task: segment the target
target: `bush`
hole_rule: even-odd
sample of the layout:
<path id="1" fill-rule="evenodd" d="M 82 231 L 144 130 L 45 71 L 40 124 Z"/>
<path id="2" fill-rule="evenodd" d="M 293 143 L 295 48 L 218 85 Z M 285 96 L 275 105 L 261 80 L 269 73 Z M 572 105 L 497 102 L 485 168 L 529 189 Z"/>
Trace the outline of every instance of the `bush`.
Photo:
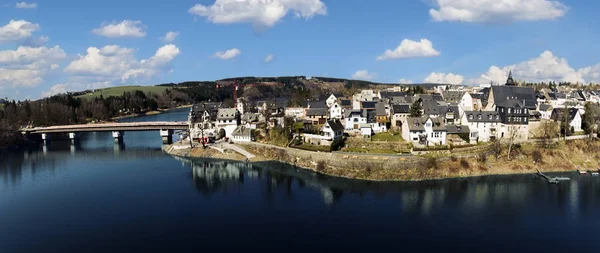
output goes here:
<path id="1" fill-rule="evenodd" d="M 326 166 L 325 161 L 319 161 L 317 162 L 317 166 L 316 170 L 319 172 L 323 172 L 325 170 Z"/>
<path id="2" fill-rule="evenodd" d="M 470 167 L 470 165 L 468 161 L 463 158 L 464 159 L 461 159 L 460 163 L 461 167 L 465 169 L 469 169 Z"/>
<path id="3" fill-rule="evenodd" d="M 541 152 L 536 150 L 537 151 L 533 151 L 532 156 L 533 161 L 538 164 L 541 164 L 543 160 L 543 156 L 542 156 Z"/>
<path id="4" fill-rule="evenodd" d="M 480 153 L 477 158 L 479 162 L 484 163 L 487 161 L 487 155 L 484 153 Z"/>
<path id="5" fill-rule="evenodd" d="M 457 160 L 458 159 L 454 156 L 451 156 L 450 158 L 452 162 L 456 162 Z"/>

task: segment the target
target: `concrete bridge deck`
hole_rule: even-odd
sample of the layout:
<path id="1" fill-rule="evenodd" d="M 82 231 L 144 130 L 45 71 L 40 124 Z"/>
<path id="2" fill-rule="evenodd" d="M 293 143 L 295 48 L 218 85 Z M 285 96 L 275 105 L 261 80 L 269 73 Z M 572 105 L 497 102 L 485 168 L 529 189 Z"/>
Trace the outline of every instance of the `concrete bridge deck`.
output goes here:
<path id="1" fill-rule="evenodd" d="M 188 130 L 188 122 L 180 121 L 182 122 L 137 122 L 115 123 L 104 123 L 90 124 L 68 125 L 44 127 L 25 128 L 21 129 L 21 132 L 27 134 L 61 133 L 82 132 L 96 132 L 127 131 L 139 131 L 162 130 Z"/>

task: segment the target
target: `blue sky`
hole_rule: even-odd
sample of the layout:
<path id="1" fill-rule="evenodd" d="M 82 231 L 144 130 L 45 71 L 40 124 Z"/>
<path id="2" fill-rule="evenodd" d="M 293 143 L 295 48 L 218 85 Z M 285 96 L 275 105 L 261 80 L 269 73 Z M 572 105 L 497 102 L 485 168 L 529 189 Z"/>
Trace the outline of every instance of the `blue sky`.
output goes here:
<path id="1" fill-rule="evenodd" d="M 600 82 L 600 34 L 598 30 L 600 3 L 596 1 L 568 0 L 368 0 L 245 0 L 139 1 L 135 0 L 75 1 L 59 0 L 34 2 L 0 2 L 0 96 L 19 99 L 34 99 L 61 92 L 130 84 L 150 85 L 167 82 L 179 82 L 191 80 L 212 80 L 237 76 L 272 76 L 295 75 L 340 77 L 392 83 L 405 82 L 432 82 L 473 84 L 505 81 L 508 71 L 512 70 L 517 80 L 544 81 Z M 178 35 L 168 40 L 163 39 L 168 31 Z M 271 61 L 264 61 L 271 54 Z"/>

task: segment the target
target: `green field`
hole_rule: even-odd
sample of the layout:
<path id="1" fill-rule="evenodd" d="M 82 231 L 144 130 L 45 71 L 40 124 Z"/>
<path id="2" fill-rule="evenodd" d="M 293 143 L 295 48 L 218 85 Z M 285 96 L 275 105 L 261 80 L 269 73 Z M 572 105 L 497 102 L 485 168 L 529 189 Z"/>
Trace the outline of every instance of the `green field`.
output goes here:
<path id="1" fill-rule="evenodd" d="M 138 90 L 143 92 L 147 94 L 150 93 L 154 93 L 159 94 L 168 89 L 168 87 L 158 86 L 117 86 L 119 87 L 114 87 L 96 90 L 95 92 L 86 94 L 85 95 L 77 96 L 78 98 L 82 98 L 86 99 L 99 97 L 101 95 L 106 98 L 112 96 L 120 96 L 127 92 L 134 92 Z"/>

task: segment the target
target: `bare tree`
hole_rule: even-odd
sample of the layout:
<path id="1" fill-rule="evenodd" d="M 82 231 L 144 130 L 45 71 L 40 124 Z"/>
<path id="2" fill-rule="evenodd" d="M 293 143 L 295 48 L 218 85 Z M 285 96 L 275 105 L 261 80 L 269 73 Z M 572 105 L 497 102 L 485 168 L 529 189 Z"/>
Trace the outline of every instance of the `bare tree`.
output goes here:
<path id="1" fill-rule="evenodd" d="M 515 140 L 520 137 L 520 133 L 519 131 L 520 127 L 519 126 L 511 125 L 508 128 L 508 142 L 509 140 L 508 149 L 508 154 L 507 156 L 510 161 L 510 156 Z"/>
<path id="2" fill-rule="evenodd" d="M 540 127 L 538 130 L 538 134 L 541 139 L 542 144 L 545 148 L 549 148 L 553 143 L 554 138 L 559 135 L 560 128 L 557 122 L 549 120 L 543 120 L 541 123 Z"/>

